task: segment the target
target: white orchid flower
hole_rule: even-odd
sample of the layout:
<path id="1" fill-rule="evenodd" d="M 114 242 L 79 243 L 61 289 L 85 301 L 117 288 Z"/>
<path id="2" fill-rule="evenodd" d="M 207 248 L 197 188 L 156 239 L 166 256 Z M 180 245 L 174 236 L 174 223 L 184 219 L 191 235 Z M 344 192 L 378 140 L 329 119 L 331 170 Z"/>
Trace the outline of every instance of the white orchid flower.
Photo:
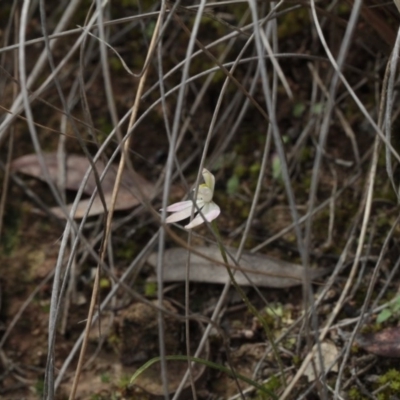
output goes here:
<path id="1" fill-rule="evenodd" d="M 205 167 L 202 172 L 205 184 L 200 184 L 197 193 L 197 197 L 195 202 L 197 206 L 194 211 L 197 215 L 195 217 L 189 224 L 185 226 L 185 229 L 190 229 L 203 223 L 205 218 L 209 223 L 216 218 L 217 218 L 220 213 L 220 207 L 212 201 L 215 183 L 215 177 Z M 166 218 L 166 223 L 171 223 L 183 220 L 191 216 L 194 205 L 192 200 L 187 200 L 170 205 L 166 209 L 167 212 L 174 212 L 170 216 Z M 200 208 L 201 213 L 197 212 Z"/>

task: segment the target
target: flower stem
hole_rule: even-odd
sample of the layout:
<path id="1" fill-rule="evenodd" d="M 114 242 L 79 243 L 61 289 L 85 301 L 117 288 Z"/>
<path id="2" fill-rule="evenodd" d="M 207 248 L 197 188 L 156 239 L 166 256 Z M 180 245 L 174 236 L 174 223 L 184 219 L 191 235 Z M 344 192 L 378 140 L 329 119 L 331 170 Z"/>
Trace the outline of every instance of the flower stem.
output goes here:
<path id="1" fill-rule="evenodd" d="M 220 252 L 224 262 L 232 284 L 241 297 L 243 301 L 246 305 L 249 311 L 259 320 L 272 347 L 273 352 L 279 367 L 281 377 L 283 386 L 286 387 L 287 385 L 282 361 L 279 354 L 278 349 L 274 341 L 274 337 L 272 332 L 266 321 L 252 304 L 245 293 L 242 289 L 238 284 L 235 279 L 229 264 L 226 252 L 224 248 L 219 230 L 215 220 L 211 222 L 211 226 L 215 235 Z"/>

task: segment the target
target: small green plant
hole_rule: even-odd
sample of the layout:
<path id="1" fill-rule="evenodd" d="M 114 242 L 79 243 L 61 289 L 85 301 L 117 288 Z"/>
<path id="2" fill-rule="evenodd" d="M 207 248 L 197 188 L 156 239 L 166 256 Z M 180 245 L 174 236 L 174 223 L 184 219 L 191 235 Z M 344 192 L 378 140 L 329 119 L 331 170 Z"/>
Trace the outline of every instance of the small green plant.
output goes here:
<path id="1" fill-rule="evenodd" d="M 389 304 L 387 308 L 384 309 L 378 314 L 376 322 L 379 324 L 384 322 L 390 319 L 391 318 L 397 317 L 397 319 L 400 315 L 400 296 L 397 296 L 394 300 L 394 301 Z"/>
<path id="2" fill-rule="evenodd" d="M 226 189 L 227 187 L 227 192 L 229 195 L 233 195 L 234 194 L 238 191 L 239 187 L 239 178 L 237 175 L 233 175 L 227 182 Z"/>
<path id="3" fill-rule="evenodd" d="M 41 397 L 43 396 L 44 392 L 44 381 L 42 380 L 38 380 L 35 385 L 35 390 L 38 396 Z"/>
<path id="4" fill-rule="evenodd" d="M 292 112 L 294 117 L 298 118 L 302 116 L 304 113 L 306 109 L 306 106 L 304 102 L 299 102 L 294 105 L 293 110 Z"/>
<path id="5" fill-rule="evenodd" d="M 272 157 L 272 176 L 274 180 L 279 182 L 282 183 L 283 181 L 282 171 L 281 160 L 280 160 L 278 155 L 276 154 L 275 153 Z"/>
<path id="6" fill-rule="evenodd" d="M 367 400 L 367 397 L 362 394 L 357 387 L 353 387 L 349 389 L 348 396 L 349 400 Z"/>
<path id="7" fill-rule="evenodd" d="M 381 400 L 385 400 L 391 398 L 391 396 L 396 395 L 400 392 L 400 371 L 395 369 L 390 369 L 383 375 L 379 377 L 377 383 L 379 384 L 379 388 L 383 388 L 384 389 L 377 394 L 377 399 Z"/>
<path id="8" fill-rule="evenodd" d="M 154 282 L 146 282 L 145 285 L 145 296 L 148 297 L 152 297 L 156 296 L 157 292 L 157 284 Z"/>
<path id="9" fill-rule="evenodd" d="M 272 376 L 264 385 L 263 383 L 263 387 L 270 392 L 274 393 L 275 392 L 281 387 L 281 383 L 280 379 L 276 376 Z M 256 400 L 266 400 L 270 399 L 270 395 L 266 395 L 265 393 L 258 391 L 257 394 Z"/>

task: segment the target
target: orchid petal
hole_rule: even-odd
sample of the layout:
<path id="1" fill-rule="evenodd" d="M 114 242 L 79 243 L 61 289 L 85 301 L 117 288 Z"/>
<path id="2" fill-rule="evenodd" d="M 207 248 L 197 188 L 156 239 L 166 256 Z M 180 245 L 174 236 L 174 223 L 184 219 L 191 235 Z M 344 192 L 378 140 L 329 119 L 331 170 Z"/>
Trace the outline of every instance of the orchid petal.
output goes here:
<path id="1" fill-rule="evenodd" d="M 216 203 L 212 202 L 210 203 L 206 203 L 201 211 L 203 213 L 199 213 L 189 224 L 185 226 L 185 229 L 190 229 L 204 223 L 204 219 L 205 219 L 209 222 L 210 222 L 216 218 L 217 218 L 220 213 L 220 208 Z"/>
<path id="2" fill-rule="evenodd" d="M 184 227 L 186 229 L 190 229 L 199 225 L 203 223 L 204 221 L 203 216 L 199 213 L 189 224 Z"/>
<path id="3" fill-rule="evenodd" d="M 178 202 L 171 205 L 166 208 L 166 211 L 169 212 L 174 212 L 181 211 L 193 205 L 193 203 L 191 200 L 187 200 L 187 201 Z M 162 210 L 163 209 L 159 210 L 162 211 Z"/>
<path id="4" fill-rule="evenodd" d="M 213 193 L 211 189 L 205 184 L 201 184 L 198 189 L 197 196 L 197 201 L 203 201 L 206 203 L 211 202 L 211 201 L 213 197 Z"/>
<path id="5" fill-rule="evenodd" d="M 215 178 L 213 174 L 209 172 L 205 167 L 202 172 L 203 178 L 207 186 L 211 191 L 213 195 L 215 183 Z M 212 195 L 211 196 L 212 198 Z"/>
<path id="6" fill-rule="evenodd" d="M 166 223 L 170 223 L 180 221 L 187 218 L 191 216 L 193 202 L 192 205 L 191 205 L 184 209 L 178 212 L 176 212 L 167 217 L 165 221 Z"/>
<path id="7" fill-rule="evenodd" d="M 218 217 L 221 211 L 219 206 L 215 203 L 214 202 L 210 202 L 204 207 L 202 211 L 204 215 L 208 222 L 210 222 Z"/>
<path id="8" fill-rule="evenodd" d="M 165 222 L 170 223 L 180 221 L 189 217 L 195 214 L 197 214 L 189 224 L 185 226 L 186 229 L 190 229 L 201 224 L 205 221 L 211 221 L 218 217 L 220 213 L 220 207 L 213 202 L 212 200 L 214 192 L 215 178 L 205 167 L 202 172 L 203 178 L 206 183 L 199 185 L 197 192 L 195 203 L 191 200 L 184 201 L 173 204 L 161 210 L 174 213 L 166 218 Z M 199 209 L 202 212 L 198 213 Z"/>

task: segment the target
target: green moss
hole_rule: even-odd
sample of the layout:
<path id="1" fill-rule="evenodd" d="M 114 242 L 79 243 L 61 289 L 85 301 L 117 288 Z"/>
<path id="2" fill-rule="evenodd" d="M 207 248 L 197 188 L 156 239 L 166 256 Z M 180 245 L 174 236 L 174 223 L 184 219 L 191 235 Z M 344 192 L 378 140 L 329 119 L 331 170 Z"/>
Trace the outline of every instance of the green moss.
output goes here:
<path id="1" fill-rule="evenodd" d="M 44 381 L 42 380 L 38 380 L 35 385 L 35 391 L 39 398 L 41 398 L 44 394 Z"/>
<path id="2" fill-rule="evenodd" d="M 135 244 L 131 242 L 127 242 L 124 244 L 119 244 L 117 249 L 116 252 L 116 256 L 120 259 L 126 261 L 131 261 L 134 257 L 137 252 L 137 250 Z"/>
<path id="3" fill-rule="evenodd" d="M 354 387 L 350 388 L 348 395 L 349 400 L 367 400 L 368 398 L 361 393 L 358 388 Z"/>
<path id="4" fill-rule="evenodd" d="M 309 11 L 305 8 L 296 9 L 296 10 L 285 15 L 280 21 L 278 25 L 278 35 L 280 39 L 289 37 L 304 31 L 307 27 L 311 26 L 310 25 Z"/>
<path id="5" fill-rule="evenodd" d="M 378 385 L 376 389 L 383 389 L 377 395 L 378 400 L 389 400 L 393 395 L 397 395 L 400 390 L 400 371 L 396 369 L 389 369 L 385 374 L 380 376 L 377 381 L 377 385 Z"/>
<path id="6" fill-rule="evenodd" d="M 274 392 L 281 387 L 281 380 L 276 376 L 272 376 L 268 381 L 268 382 L 263 385 L 264 388 L 270 392 Z M 260 400 L 264 400 L 271 399 L 271 397 L 262 392 L 258 392 L 255 398 L 255 399 Z"/>
<path id="7" fill-rule="evenodd" d="M 155 297 L 157 293 L 157 284 L 154 282 L 146 282 L 145 285 L 145 296 L 148 297 Z"/>

